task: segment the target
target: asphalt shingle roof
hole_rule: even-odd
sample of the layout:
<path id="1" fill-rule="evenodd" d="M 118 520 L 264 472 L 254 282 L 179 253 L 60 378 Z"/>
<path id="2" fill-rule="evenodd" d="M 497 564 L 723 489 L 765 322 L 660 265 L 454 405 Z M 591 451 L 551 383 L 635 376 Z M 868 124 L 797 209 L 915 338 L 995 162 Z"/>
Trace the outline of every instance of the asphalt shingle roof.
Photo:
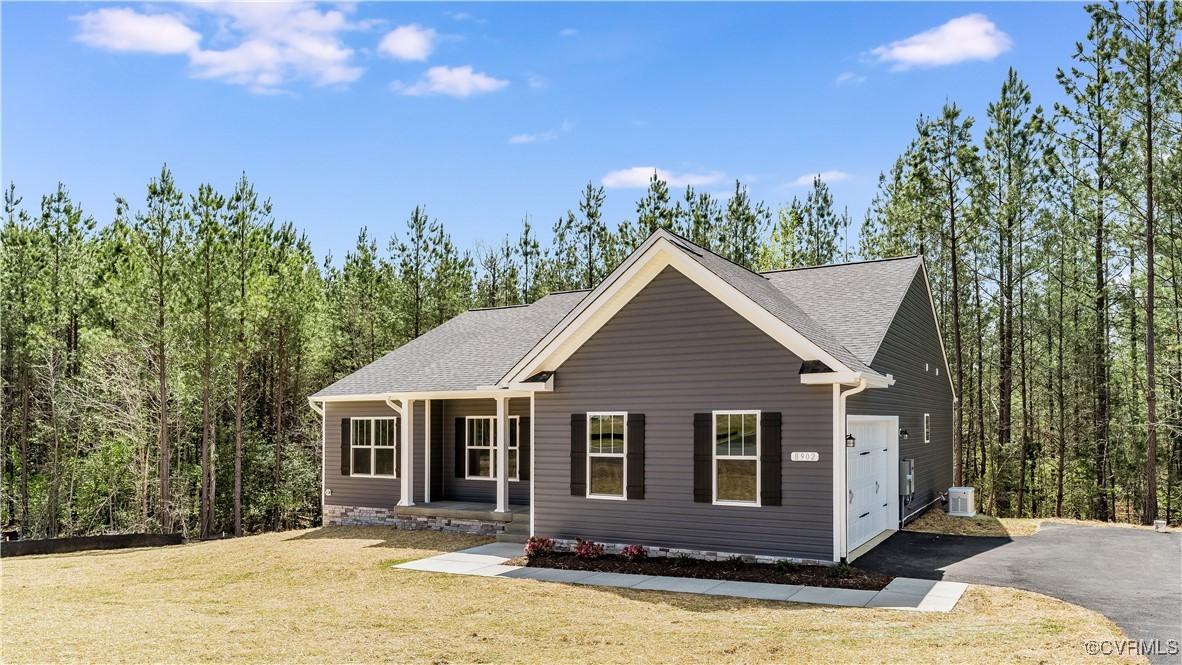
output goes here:
<path id="1" fill-rule="evenodd" d="M 838 340 L 865 365 L 870 365 L 922 263 L 921 256 L 845 264 L 763 273 L 774 287 L 788 297 L 815 321 Z"/>
<path id="2" fill-rule="evenodd" d="M 472 390 L 480 386 L 493 385 L 587 295 L 586 291 L 549 294 L 528 306 L 467 311 L 311 396 L 315 398 L 349 395 L 373 395 L 397 392 Z"/>
<path id="3" fill-rule="evenodd" d="M 795 295 L 776 287 L 768 276 L 753 272 L 714 253 L 703 249 L 681 238 L 675 240 L 691 257 L 773 315 L 811 341 L 853 371 L 876 373 L 860 357 L 849 350 L 842 341 L 817 321 L 795 301 Z"/>
<path id="4" fill-rule="evenodd" d="M 671 233 L 658 231 L 691 258 L 852 370 L 878 375 L 869 366 L 923 260 L 915 257 L 761 273 L 755 273 Z M 528 306 L 469 310 L 311 396 L 315 398 L 351 395 L 374 395 L 403 392 L 471 390 L 496 383 L 587 297 L 588 291 L 550 294 Z"/>

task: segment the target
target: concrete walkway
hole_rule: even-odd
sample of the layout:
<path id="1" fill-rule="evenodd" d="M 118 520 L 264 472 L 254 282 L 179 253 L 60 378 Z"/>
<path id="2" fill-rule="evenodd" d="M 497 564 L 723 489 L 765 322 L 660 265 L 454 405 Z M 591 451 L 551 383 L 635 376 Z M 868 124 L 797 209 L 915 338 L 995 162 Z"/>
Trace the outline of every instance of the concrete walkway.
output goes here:
<path id="1" fill-rule="evenodd" d="M 527 567 L 504 565 L 506 561 L 521 556 L 522 550 L 519 544 L 495 543 L 405 563 L 393 566 L 402 569 L 490 577 L 526 579 L 608 587 L 654 590 L 829 605 L 940 612 L 951 611 L 968 586 L 963 583 L 897 577 L 881 591 L 873 591 L 780 584 L 714 580 Z"/>

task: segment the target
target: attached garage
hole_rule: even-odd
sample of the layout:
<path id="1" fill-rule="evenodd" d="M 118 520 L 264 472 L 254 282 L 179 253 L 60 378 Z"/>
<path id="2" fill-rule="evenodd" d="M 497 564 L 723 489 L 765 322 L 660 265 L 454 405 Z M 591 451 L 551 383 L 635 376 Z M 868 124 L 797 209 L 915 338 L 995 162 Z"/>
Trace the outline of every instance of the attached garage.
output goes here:
<path id="1" fill-rule="evenodd" d="M 847 438 L 846 459 L 846 507 L 847 548 L 851 553 L 883 532 L 897 528 L 898 504 L 898 417 L 849 415 L 847 419 L 847 432 L 852 438 L 853 447 L 849 447 Z"/>

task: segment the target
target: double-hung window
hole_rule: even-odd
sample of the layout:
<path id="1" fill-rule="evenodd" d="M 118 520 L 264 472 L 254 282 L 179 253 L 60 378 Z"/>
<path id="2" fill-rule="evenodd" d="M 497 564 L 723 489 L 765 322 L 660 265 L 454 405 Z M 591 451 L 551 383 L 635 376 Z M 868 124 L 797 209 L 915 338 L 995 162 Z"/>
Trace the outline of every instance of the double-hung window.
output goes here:
<path id="1" fill-rule="evenodd" d="M 759 425 L 760 411 L 715 411 L 713 415 L 713 475 L 714 503 L 722 504 L 759 505 L 759 458 L 760 438 Z"/>
<path id="2" fill-rule="evenodd" d="M 625 499 L 626 433 L 626 413 L 589 413 L 587 425 L 588 442 L 587 449 L 587 476 L 589 480 L 587 487 L 587 496 L 593 498 Z"/>
<path id="3" fill-rule="evenodd" d="M 351 423 L 351 446 L 352 460 L 351 473 L 355 476 L 367 476 L 396 477 L 396 463 L 397 447 L 400 435 L 398 418 L 393 417 L 385 418 L 352 418 Z"/>
<path id="4" fill-rule="evenodd" d="M 465 435 L 466 477 L 470 479 L 495 479 L 497 471 L 496 430 L 496 416 L 477 416 L 467 418 L 465 422 L 466 430 Z M 508 480 L 519 480 L 519 416 L 509 416 L 508 421 Z"/>

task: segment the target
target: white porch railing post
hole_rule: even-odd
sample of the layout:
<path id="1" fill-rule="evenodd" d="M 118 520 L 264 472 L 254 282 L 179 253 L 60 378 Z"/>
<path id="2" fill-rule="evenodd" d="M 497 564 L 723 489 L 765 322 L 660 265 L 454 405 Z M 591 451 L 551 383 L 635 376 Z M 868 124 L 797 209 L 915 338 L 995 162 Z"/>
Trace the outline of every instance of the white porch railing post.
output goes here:
<path id="1" fill-rule="evenodd" d="M 496 494 L 497 499 L 495 512 L 505 513 L 509 511 L 508 478 L 508 434 L 507 397 L 497 396 L 496 401 Z"/>
<path id="2" fill-rule="evenodd" d="M 403 506 L 414 506 L 413 495 L 413 406 L 414 400 L 408 399 L 401 399 L 402 410 L 400 422 L 401 428 L 401 439 L 400 453 L 401 471 L 399 479 L 400 483 L 401 496 L 398 505 Z"/>

